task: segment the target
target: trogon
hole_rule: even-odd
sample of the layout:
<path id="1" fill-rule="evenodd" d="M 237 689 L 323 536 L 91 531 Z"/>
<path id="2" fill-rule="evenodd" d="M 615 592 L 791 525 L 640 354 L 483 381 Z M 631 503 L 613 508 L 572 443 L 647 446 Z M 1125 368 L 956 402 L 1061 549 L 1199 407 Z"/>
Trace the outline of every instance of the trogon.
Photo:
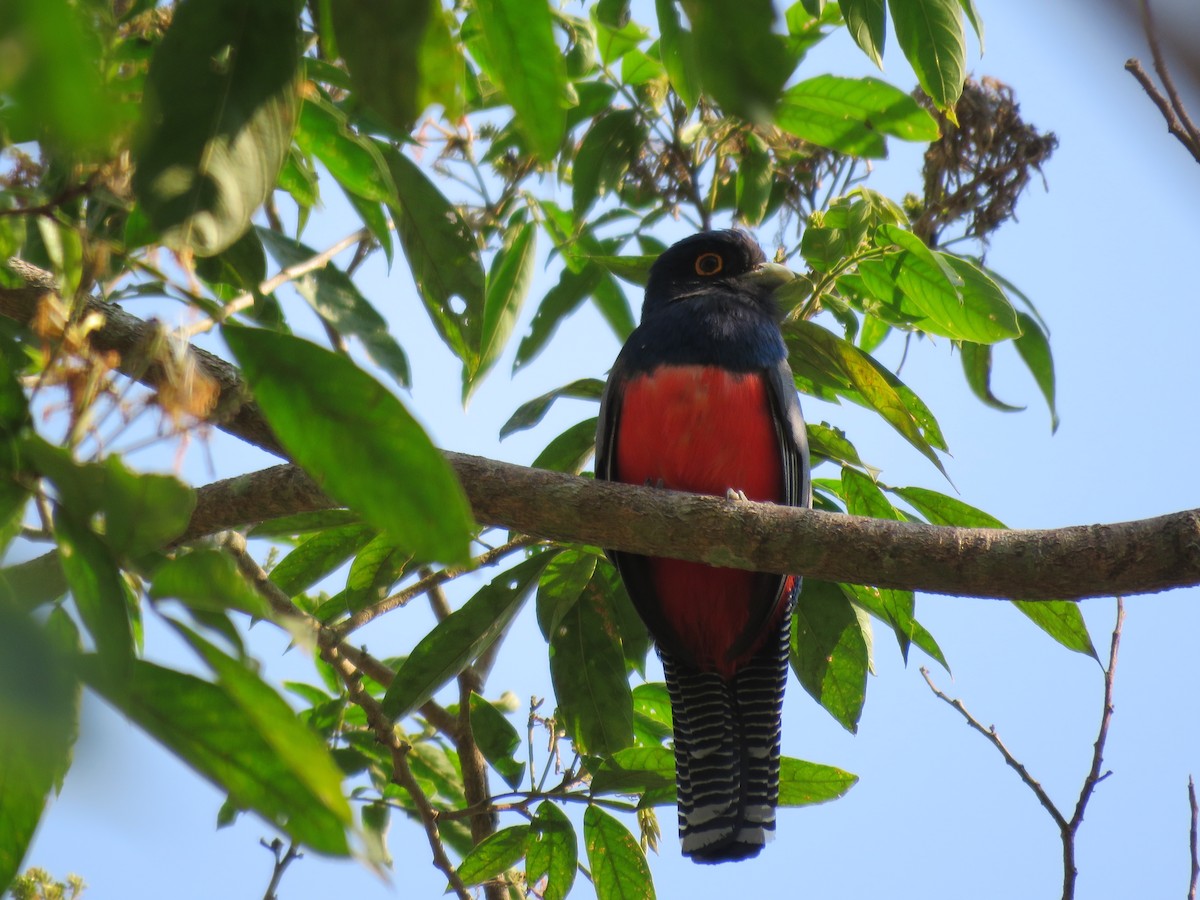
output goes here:
<path id="1" fill-rule="evenodd" d="M 638 485 L 807 507 L 811 505 L 809 458 L 804 426 L 773 292 L 795 276 L 785 268 L 767 261 L 761 248 L 744 231 L 706 231 L 681 240 L 661 254 L 650 269 L 640 323 L 622 349 L 612 369 L 600 404 L 595 471 L 598 478 Z M 656 642 L 670 696 L 673 718 L 679 830 L 683 853 L 698 862 L 714 863 L 756 856 L 774 831 L 779 782 L 781 713 L 787 675 L 791 613 L 800 579 L 621 552 L 610 552 L 629 595 Z"/>

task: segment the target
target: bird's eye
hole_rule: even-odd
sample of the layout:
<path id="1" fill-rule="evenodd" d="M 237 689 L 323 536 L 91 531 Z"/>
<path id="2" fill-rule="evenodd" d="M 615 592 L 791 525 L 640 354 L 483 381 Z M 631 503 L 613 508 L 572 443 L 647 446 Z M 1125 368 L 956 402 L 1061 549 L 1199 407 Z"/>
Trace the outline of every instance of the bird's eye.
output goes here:
<path id="1" fill-rule="evenodd" d="M 724 260 L 720 254 L 713 252 L 706 252 L 699 255 L 696 259 L 694 265 L 695 272 L 699 275 L 704 276 L 712 276 L 721 272 L 724 267 Z"/>

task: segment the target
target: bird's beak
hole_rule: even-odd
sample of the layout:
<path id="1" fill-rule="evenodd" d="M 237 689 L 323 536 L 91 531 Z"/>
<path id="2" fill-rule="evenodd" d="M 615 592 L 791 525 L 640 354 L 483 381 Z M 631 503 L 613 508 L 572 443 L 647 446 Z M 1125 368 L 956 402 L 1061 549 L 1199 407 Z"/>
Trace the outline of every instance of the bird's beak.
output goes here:
<path id="1" fill-rule="evenodd" d="M 766 292 L 771 292 L 784 285 L 796 279 L 797 275 L 785 266 L 775 263 L 767 262 L 759 265 L 743 276 L 744 280 Z"/>

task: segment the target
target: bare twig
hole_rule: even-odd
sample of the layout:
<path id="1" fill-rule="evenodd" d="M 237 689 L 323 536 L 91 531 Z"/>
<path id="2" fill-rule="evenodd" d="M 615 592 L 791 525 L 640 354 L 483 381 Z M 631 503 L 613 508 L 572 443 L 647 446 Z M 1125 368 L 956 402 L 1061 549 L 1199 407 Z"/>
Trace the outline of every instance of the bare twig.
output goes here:
<path id="1" fill-rule="evenodd" d="M 1062 831 L 1067 829 L 1069 824 L 1040 783 L 1030 774 L 1028 770 L 1011 752 L 1001 740 L 994 726 L 985 726 L 968 711 L 961 699 L 951 698 L 935 686 L 926 667 L 921 667 L 920 672 L 934 694 L 957 711 L 972 728 L 984 736 L 1000 753 L 1008 765 L 1016 771 L 1021 780 L 1034 794 Z"/>
<path id="2" fill-rule="evenodd" d="M 1198 807 L 1196 790 L 1193 778 L 1189 775 L 1188 786 L 1188 793 L 1190 809 L 1190 830 L 1189 839 L 1191 862 L 1191 872 L 1188 895 L 1188 900 L 1196 900 L 1198 883 L 1200 879 L 1200 855 L 1198 855 L 1198 826 L 1200 826 L 1200 811 Z"/>
<path id="3" fill-rule="evenodd" d="M 338 633 L 344 637 L 390 610 L 403 606 L 422 594 L 435 590 L 445 583 L 461 575 L 493 564 L 512 553 L 539 543 L 539 539 L 528 536 L 520 536 L 500 546 L 492 549 L 471 560 L 467 566 L 431 571 L 422 571 L 418 581 L 380 601 L 357 612 L 338 628 Z"/>
<path id="4" fill-rule="evenodd" d="M 1063 900 L 1073 897 L 1077 873 L 1074 854 L 1074 839 L 1082 822 L 1086 808 L 1098 783 L 1108 776 L 1108 772 L 1101 773 L 1103 755 L 1113 711 L 1113 690 L 1120 640 L 1125 616 L 1123 598 L 1118 595 L 1116 599 L 1117 607 L 1116 620 L 1111 639 L 1109 660 L 1104 674 L 1104 696 L 1102 713 L 1097 737 L 1094 743 L 1091 766 L 1081 788 L 1074 813 L 1063 836 L 1064 879 Z"/>
<path id="5" fill-rule="evenodd" d="M 261 845 L 272 852 L 274 859 L 274 866 L 270 881 L 263 896 L 263 900 L 278 900 L 276 892 L 285 871 L 293 861 L 303 856 L 294 840 L 284 851 L 283 840 L 276 838 L 269 843 L 264 839 L 260 840 Z"/>
<path id="6" fill-rule="evenodd" d="M 268 295 L 284 284 L 296 280 L 313 271 L 324 268 L 336 256 L 350 247 L 371 240 L 371 232 L 364 227 L 336 242 L 328 248 L 301 262 L 284 268 L 278 273 L 258 286 L 258 294 Z M 235 314 L 253 305 L 256 294 L 252 291 L 246 291 L 225 304 L 218 316 L 200 322 L 184 330 L 184 336 L 191 337 L 206 332 Z"/>
<path id="7" fill-rule="evenodd" d="M 1196 161 L 1200 163 L 1200 131 L 1190 118 L 1171 75 L 1162 50 L 1148 0 L 1139 0 L 1143 27 L 1151 52 L 1154 68 L 1163 86 L 1160 90 L 1138 60 L 1134 58 L 1127 61 L 1125 67 L 1139 83 L 1147 95 L 1159 110 L 1168 127 L 1168 131 L 1186 148 Z"/>
<path id="8" fill-rule="evenodd" d="M 1098 734 L 1094 746 L 1090 768 L 1084 780 L 1072 818 L 1068 820 L 1039 783 L 1001 741 L 994 727 L 986 727 L 968 711 L 961 700 L 951 698 L 934 685 L 926 668 L 920 670 L 930 688 L 936 696 L 957 710 L 971 727 L 983 735 L 1001 754 L 1007 764 L 1017 772 L 1022 781 L 1035 795 L 1059 828 L 1063 854 L 1063 900 L 1074 899 L 1077 874 L 1075 862 L 1075 848 L 1076 838 L 1084 817 L 1084 813 L 1097 785 L 1108 776 L 1109 772 L 1102 772 L 1103 754 L 1113 711 L 1113 688 L 1120 640 L 1124 619 L 1123 599 L 1118 596 L 1116 621 L 1112 634 L 1109 659 L 1104 678 L 1104 702 Z"/>

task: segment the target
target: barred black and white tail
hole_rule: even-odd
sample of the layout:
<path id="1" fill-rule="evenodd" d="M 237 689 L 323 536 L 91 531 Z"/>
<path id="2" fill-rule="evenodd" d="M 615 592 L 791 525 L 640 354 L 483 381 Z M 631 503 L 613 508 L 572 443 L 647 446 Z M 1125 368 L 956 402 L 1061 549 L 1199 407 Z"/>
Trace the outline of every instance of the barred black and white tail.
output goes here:
<path id="1" fill-rule="evenodd" d="M 702 672 L 660 650 L 671 701 L 674 728 L 679 830 L 683 854 L 698 862 L 715 863 L 755 857 L 774 834 L 779 785 L 781 714 L 788 668 L 791 608 L 783 614 L 778 631 L 731 680 L 713 672 Z"/>

